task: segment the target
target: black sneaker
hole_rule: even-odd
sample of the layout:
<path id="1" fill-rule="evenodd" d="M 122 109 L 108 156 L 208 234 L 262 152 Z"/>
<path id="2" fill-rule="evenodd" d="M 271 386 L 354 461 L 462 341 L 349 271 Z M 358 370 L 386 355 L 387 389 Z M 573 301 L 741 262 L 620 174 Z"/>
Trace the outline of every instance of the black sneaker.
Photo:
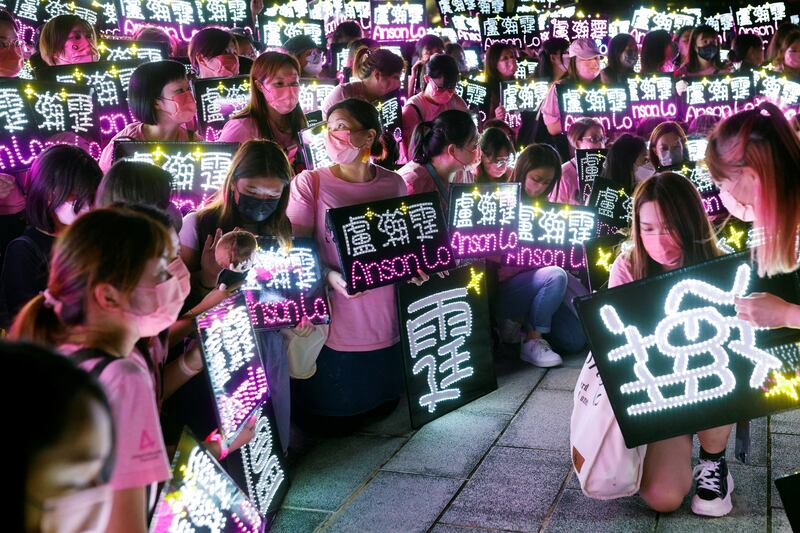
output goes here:
<path id="1" fill-rule="evenodd" d="M 692 499 L 691 506 L 693 512 L 698 515 L 718 517 L 727 515 L 732 509 L 731 494 L 734 488 L 733 480 L 724 457 L 717 460 L 701 459 L 692 471 L 697 484 L 695 494 Z"/>

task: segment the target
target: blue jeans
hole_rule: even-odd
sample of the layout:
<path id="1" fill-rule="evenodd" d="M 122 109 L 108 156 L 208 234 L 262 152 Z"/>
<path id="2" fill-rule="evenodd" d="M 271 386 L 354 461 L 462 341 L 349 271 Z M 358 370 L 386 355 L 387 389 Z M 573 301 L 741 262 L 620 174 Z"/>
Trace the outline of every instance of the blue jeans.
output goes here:
<path id="1" fill-rule="evenodd" d="M 579 320 L 564 302 L 567 286 L 567 273 L 556 265 L 522 272 L 500 283 L 498 289 L 494 308 L 496 319 L 517 319 L 524 316 L 524 321 L 531 329 L 540 333 L 553 345 L 557 352 L 569 354 L 579 352 L 586 345 L 586 338 Z"/>

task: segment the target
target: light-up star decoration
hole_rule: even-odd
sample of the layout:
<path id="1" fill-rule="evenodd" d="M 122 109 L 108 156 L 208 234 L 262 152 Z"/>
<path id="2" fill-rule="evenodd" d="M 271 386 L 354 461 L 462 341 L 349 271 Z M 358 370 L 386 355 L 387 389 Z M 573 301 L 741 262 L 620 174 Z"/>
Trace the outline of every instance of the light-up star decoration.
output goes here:
<path id="1" fill-rule="evenodd" d="M 624 394 L 647 394 L 647 401 L 629 406 L 626 411 L 631 416 L 680 407 L 720 398 L 731 394 L 736 386 L 736 379 L 729 366 L 731 352 L 750 360 L 754 367 L 748 384 L 752 389 L 761 389 L 770 373 L 781 368 L 782 360 L 755 346 L 755 326 L 733 315 L 725 317 L 715 306 L 734 306 L 734 298 L 746 294 L 752 268 L 747 264 L 738 266 L 731 291 L 725 291 L 702 280 L 684 279 L 671 288 L 665 300 L 665 316 L 656 326 L 653 334 L 643 336 L 636 326 L 625 326 L 613 305 L 604 305 L 600 310 L 600 315 L 607 329 L 612 333 L 625 336 L 627 343 L 610 351 L 607 356 L 609 361 L 617 362 L 631 356 L 635 359 L 633 369 L 637 380 L 621 385 L 620 392 Z M 655 376 L 647 364 L 651 363 L 648 348 L 654 348 L 662 355 L 673 359 L 672 374 Z M 707 306 L 679 309 L 688 294 L 711 303 Z M 685 338 L 691 343 L 680 346 L 670 343 L 670 335 L 678 328 L 682 328 Z M 715 334 L 699 339 L 702 322 L 713 328 Z M 683 393 L 668 396 L 663 389 L 675 390 L 683 385 Z M 731 330 L 738 330 L 738 338 L 731 339 Z M 709 355 L 713 360 L 709 364 L 697 364 L 708 360 Z"/>
<path id="2" fill-rule="evenodd" d="M 734 246 L 736 250 L 741 250 L 743 247 L 743 243 L 742 239 L 745 237 L 745 232 L 741 230 L 737 230 L 733 225 L 728 225 L 728 233 L 726 237 L 726 243 L 729 243 Z"/>
<path id="3" fill-rule="evenodd" d="M 769 398 L 785 395 L 787 397 L 795 401 L 800 400 L 798 393 L 800 389 L 800 375 L 797 375 L 789 377 L 784 376 L 782 373 L 776 371 L 772 373 L 771 379 L 772 384 L 767 386 L 765 392 L 765 396 Z"/>
<path id="4" fill-rule="evenodd" d="M 474 290 L 476 295 L 480 295 L 480 287 L 481 281 L 484 276 L 484 272 L 477 272 L 474 268 L 470 267 L 470 280 L 466 287 L 467 292 L 470 290 Z"/>
<path id="5" fill-rule="evenodd" d="M 612 252 L 603 250 L 602 248 L 598 248 L 598 258 L 595 264 L 599 267 L 604 269 L 606 272 L 610 272 L 612 256 Z"/>

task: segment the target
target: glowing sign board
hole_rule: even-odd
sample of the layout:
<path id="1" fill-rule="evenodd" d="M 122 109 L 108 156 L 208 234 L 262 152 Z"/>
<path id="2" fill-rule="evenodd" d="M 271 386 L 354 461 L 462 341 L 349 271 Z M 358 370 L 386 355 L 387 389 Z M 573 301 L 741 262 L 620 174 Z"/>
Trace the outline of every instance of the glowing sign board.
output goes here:
<path id="1" fill-rule="evenodd" d="M 336 86 L 335 81 L 325 80 L 319 80 L 301 79 L 300 84 L 299 103 L 304 113 L 309 113 L 315 111 L 320 110 L 324 101 L 333 91 Z"/>
<path id="2" fill-rule="evenodd" d="M 299 135 L 305 163 L 308 170 L 313 170 L 318 168 L 330 166 L 334 164 L 327 151 L 325 140 L 327 133 L 327 122 L 321 122 L 300 131 Z"/>
<path id="3" fill-rule="evenodd" d="M 588 201 L 595 179 L 601 176 L 608 153 L 608 149 L 575 149 L 575 161 L 579 184 L 579 190 L 581 191 L 584 205 Z"/>
<path id="4" fill-rule="evenodd" d="M 753 79 L 749 73 L 711 76 L 699 78 L 689 78 L 685 80 L 686 88 L 682 95 L 683 110 L 682 120 L 687 123 L 702 115 L 709 114 L 725 118 L 743 110 L 751 109 L 755 106 L 752 102 L 753 94 Z"/>
<path id="5" fill-rule="evenodd" d="M 197 104 L 198 129 L 202 132 L 206 141 L 215 141 L 219 138 L 222 128 L 234 114 L 242 110 L 250 100 L 250 84 L 248 76 L 235 76 L 226 78 L 210 78 L 196 79 L 192 81 L 192 88 Z"/>
<path id="6" fill-rule="evenodd" d="M 505 13 L 491 16 L 479 15 L 480 29 L 483 49 L 487 49 L 494 43 L 503 43 L 512 45 L 522 49 L 533 47 L 537 48 L 541 45 L 536 16 L 534 15 Z"/>
<path id="7" fill-rule="evenodd" d="M 286 18 L 278 16 L 271 16 L 261 13 L 258 17 L 262 43 L 268 48 L 280 48 L 288 39 L 301 35 L 305 35 L 311 38 L 317 47 L 322 47 L 325 43 L 325 35 L 322 21 L 303 18 Z"/>
<path id="8" fill-rule="evenodd" d="M 606 178 L 597 176 L 594 181 L 587 206 L 592 206 L 596 209 L 598 224 L 598 235 L 604 235 L 610 233 L 615 233 L 617 229 L 624 229 L 629 227 L 632 219 L 632 196 L 620 185 Z"/>
<path id="9" fill-rule="evenodd" d="M 516 249 L 518 242 L 520 185 L 516 183 L 451 184 L 448 210 L 450 243 L 456 258 L 474 258 L 505 254 Z"/>
<path id="10" fill-rule="evenodd" d="M 425 2 L 421 0 L 406 0 L 402 2 L 387 0 L 372 0 L 372 37 L 379 41 L 415 41 L 426 35 L 427 20 Z"/>

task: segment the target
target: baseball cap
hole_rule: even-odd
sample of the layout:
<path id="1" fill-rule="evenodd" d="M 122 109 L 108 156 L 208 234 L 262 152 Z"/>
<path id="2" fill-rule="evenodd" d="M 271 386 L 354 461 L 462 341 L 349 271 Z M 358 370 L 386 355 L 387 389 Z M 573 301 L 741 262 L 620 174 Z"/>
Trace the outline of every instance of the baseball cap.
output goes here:
<path id="1" fill-rule="evenodd" d="M 311 37 L 307 35 L 298 35 L 289 39 L 283 43 L 283 49 L 290 54 L 297 56 L 310 49 L 323 49 L 317 45 Z"/>
<path id="2" fill-rule="evenodd" d="M 603 55 L 598 48 L 594 40 L 587 38 L 578 38 L 569 45 L 568 52 L 570 57 L 577 57 L 586 60 Z"/>

